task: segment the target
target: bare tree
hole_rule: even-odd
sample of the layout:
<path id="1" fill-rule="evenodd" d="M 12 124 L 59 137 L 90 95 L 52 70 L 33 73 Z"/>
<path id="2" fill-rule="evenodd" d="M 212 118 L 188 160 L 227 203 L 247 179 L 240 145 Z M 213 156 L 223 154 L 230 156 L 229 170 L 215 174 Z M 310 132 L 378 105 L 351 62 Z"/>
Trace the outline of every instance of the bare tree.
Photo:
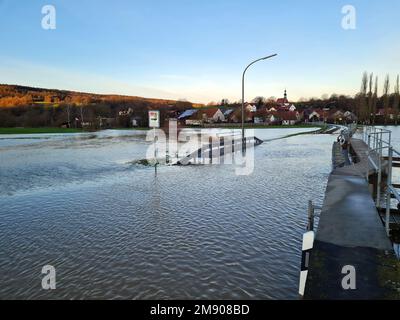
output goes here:
<path id="1" fill-rule="evenodd" d="M 395 117 L 395 123 L 397 126 L 397 123 L 399 115 L 400 94 L 399 79 L 399 75 L 397 75 L 394 91 L 394 96 L 393 109 Z"/>
<path id="2" fill-rule="evenodd" d="M 384 82 L 383 89 L 383 96 L 384 114 L 384 124 L 387 124 L 388 115 L 389 111 L 389 107 L 390 97 L 389 98 L 390 82 L 389 75 L 386 75 Z"/>
<path id="3" fill-rule="evenodd" d="M 265 98 L 261 96 L 259 96 L 255 97 L 252 101 L 252 103 L 256 104 L 257 108 L 259 108 L 263 106 L 266 102 L 266 99 Z"/>
<path id="4" fill-rule="evenodd" d="M 68 104 L 67 107 L 67 117 L 68 129 L 70 126 L 70 104 Z"/>
<path id="5" fill-rule="evenodd" d="M 365 123 L 367 116 L 367 100 L 366 102 L 367 97 L 368 83 L 368 73 L 364 71 L 362 78 L 361 90 L 358 96 L 358 117 L 361 121 Z"/>
<path id="6" fill-rule="evenodd" d="M 81 122 L 81 127 L 83 122 L 84 122 L 83 115 L 83 107 L 81 104 L 80 108 Z"/>
<path id="7" fill-rule="evenodd" d="M 371 73 L 369 77 L 369 81 L 368 88 L 369 88 L 368 93 L 368 112 L 367 121 L 369 125 L 371 122 L 371 117 L 373 110 L 373 73 Z"/>
<path id="8" fill-rule="evenodd" d="M 224 106 L 229 104 L 229 100 L 225 98 L 222 99 L 220 104 L 222 105 L 220 106 Z"/>
<path id="9" fill-rule="evenodd" d="M 375 79 L 375 83 L 374 92 L 372 98 L 372 111 L 373 115 L 372 120 L 373 124 L 375 124 L 375 120 L 377 108 L 378 94 L 378 78 L 376 75 Z"/>

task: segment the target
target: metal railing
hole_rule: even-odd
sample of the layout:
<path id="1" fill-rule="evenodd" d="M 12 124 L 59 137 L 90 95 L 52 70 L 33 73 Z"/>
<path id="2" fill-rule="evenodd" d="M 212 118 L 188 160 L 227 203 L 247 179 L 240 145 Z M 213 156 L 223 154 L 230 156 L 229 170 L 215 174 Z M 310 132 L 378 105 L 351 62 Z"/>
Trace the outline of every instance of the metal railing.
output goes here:
<path id="1" fill-rule="evenodd" d="M 393 148 L 392 144 L 392 132 L 386 129 L 369 126 L 363 126 L 363 141 L 368 145 L 367 156 L 368 162 L 366 175 L 366 179 L 369 180 L 370 169 L 370 163 L 377 174 L 376 197 L 376 205 L 378 209 L 380 209 L 382 180 L 383 173 L 386 173 L 387 176 L 385 188 L 386 207 L 385 214 L 385 227 L 387 235 L 391 235 L 390 234 L 391 197 L 395 198 L 399 204 L 400 202 L 400 194 L 392 182 L 392 175 L 393 161 L 394 159 L 393 154 L 400 156 L 400 153 Z"/>
<path id="2" fill-rule="evenodd" d="M 322 210 L 322 206 L 315 205 L 312 200 L 308 200 L 308 221 L 306 229 L 308 231 L 314 231 L 315 219 L 316 218 L 320 218 L 321 210 Z M 351 137 L 353 136 L 357 129 L 357 124 L 355 123 L 351 123 L 353 124 L 349 124 L 346 126 L 340 125 L 341 130 L 340 134 L 344 136 L 347 140 Z M 316 211 L 320 211 L 317 215 Z"/>

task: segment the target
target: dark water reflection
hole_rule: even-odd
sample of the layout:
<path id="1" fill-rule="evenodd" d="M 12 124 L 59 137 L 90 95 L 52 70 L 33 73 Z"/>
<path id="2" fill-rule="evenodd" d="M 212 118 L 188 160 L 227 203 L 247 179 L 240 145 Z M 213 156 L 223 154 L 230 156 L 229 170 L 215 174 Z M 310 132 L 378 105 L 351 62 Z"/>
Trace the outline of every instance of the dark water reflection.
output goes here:
<path id="1" fill-rule="evenodd" d="M 144 140 L 143 132 L 124 134 L 108 133 L 103 136 L 51 138 L 41 141 L 14 144 L 0 140 L 0 298 L 68 298 L 183 299 L 196 298 L 234 299 L 297 298 L 301 241 L 306 222 L 307 199 L 312 199 L 321 204 L 328 175 L 331 169 L 331 145 L 336 136 L 326 135 L 305 135 L 267 142 L 256 148 L 254 174 L 247 176 L 236 176 L 234 166 L 215 166 L 159 167 L 157 178 L 152 168 L 130 164 L 132 160 L 143 158 L 148 145 Z M 47 264 L 55 265 L 57 272 L 57 289 L 50 292 L 41 289 L 41 267 Z M 268 140 L 294 131 L 257 130 L 257 136 Z"/>

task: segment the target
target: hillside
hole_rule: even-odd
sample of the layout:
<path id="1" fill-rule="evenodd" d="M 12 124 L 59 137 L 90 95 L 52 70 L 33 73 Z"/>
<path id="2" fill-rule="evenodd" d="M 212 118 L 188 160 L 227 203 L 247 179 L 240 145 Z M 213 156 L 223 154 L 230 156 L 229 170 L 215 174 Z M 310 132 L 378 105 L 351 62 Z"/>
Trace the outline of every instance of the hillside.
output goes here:
<path id="1" fill-rule="evenodd" d="M 62 90 L 29 87 L 25 86 L 0 84 L 0 127 L 58 127 L 62 126 L 73 127 L 85 126 L 93 129 L 104 126 L 119 127 L 129 127 L 133 125 L 133 120 L 136 126 L 147 126 L 148 116 L 148 110 L 156 109 L 161 111 L 162 121 L 170 115 L 174 116 L 177 112 L 200 105 L 185 101 L 147 98 L 135 96 L 97 94 Z"/>
<path id="2" fill-rule="evenodd" d="M 0 84 L 0 107 L 12 107 L 25 105 L 44 104 L 59 104 L 66 103 L 85 104 L 120 101 L 129 102 L 129 101 L 144 102 L 152 104 L 170 105 L 174 105 L 184 102 L 175 100 L 147 98 L 136 96 L 119 95 L 109 94 L 99 94 L 71 91 L 54 89 L 40 88 L 16 85 Z"/>

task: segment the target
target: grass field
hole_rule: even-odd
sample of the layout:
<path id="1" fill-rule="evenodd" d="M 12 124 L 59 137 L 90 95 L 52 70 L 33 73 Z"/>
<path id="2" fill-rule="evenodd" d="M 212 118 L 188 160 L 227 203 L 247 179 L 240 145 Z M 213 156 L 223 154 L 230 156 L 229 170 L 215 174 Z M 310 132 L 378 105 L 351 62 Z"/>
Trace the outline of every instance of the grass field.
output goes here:
<path id="1" fill-rule="evenodd" d="M 81 129 L 69 128 L 46 127 L 40 128 L 23 128 L 17 127 L 15 128 L 0 128 L 0 134 L 29 134 L 50 133 L 71 133 L 82 132 L 82 130 Z"/>
<path id="2" fill-rule="evenodd" d="M 82 129 L 68 128 L 48 127 L 36 128 L 29 128 L 17 127 L 15 128 L 0 128 L 0 134 L 36 134 L 59 133 L 69 133 L 86 132 Z M 279 125 L 275 126 L 259 125 L 245 125 L 245 128 L 252 129 L 274 129 L 303 128 L 313 128 L 317 127 L 321 128 L 325 126 L 317 125 L 299 124 L 301 125 Z M 149 130 L 149 128 L 141 127 L 134 128 L 115 128 L 112 130 Z M 216 125 L 211 128 L 230 129 L 240 129 L 240 126 L 223 126 L 219 127 Z"/>
<path id="3" fill-rule="evenodd" d="M 133 127 L 129 128 L 112 128 L 112 130 L 151 130 L 151 128 L 147 127 Z"/>

